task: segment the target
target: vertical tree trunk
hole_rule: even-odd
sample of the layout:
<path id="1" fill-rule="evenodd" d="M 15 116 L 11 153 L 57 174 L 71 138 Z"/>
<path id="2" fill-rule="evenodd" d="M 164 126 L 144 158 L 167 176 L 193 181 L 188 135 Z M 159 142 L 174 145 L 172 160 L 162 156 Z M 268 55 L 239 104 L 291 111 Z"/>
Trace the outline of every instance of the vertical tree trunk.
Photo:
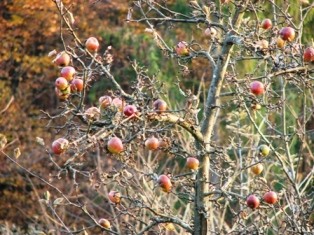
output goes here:
<path id="1" fill-rule="evenodd" d="M 210 211 L 210 205 L 209 200 L 204 197 L 209 191 L 209 183 L 213 181 L 217 181 L 217 176 L 214 174 L 210 175 L 210 142 L 220 109 L 220 102 L 219 97 L 224 80 L 225 75 L 234 43 L 232 39 L 234 32 L 229 32 L 224 39 L 221 52 L 214 68 L 204 110 L 204 117 L 201 126 L 201 130 L 204 137 L 204 144 L 198 143 L 196 145 L 198 150 L 206 150 L 206 153 L 201 156 L 200 157 L 201 166 L 198 172 L 195 185 L 195 200 L 194 223 L 194 235 L 209 235 L 210 233 L 209 223 Z M 243 15 L 242 9 L 238 9 L 232 22 L 234 29 L 237 29 L 241 23 Z"/>

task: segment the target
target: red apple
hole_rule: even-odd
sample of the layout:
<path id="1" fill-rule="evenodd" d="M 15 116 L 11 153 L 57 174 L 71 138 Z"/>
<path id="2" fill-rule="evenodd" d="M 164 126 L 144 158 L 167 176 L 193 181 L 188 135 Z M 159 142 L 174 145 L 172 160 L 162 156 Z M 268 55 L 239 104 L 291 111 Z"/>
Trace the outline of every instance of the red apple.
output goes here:
<path id="1" fill-rule="evenodd" d="M 263 165 L 260 163 L 257 164 L 252 166 L 251 169 L 252 173 L 254 173 L 256 175 L 262 174 L 261 173 L 263 170 Z"/>
<path id="2" fill-rule="evenodd" d="M 305 62 L 314 62 L 314 49 L 313 47 L 309 47 L 305 49 L 303 56 Z"/>
<path id="3" fill-rule="evenodd" d="M 285 27 L 281 29 L 279 33 L 281 38 L 285 41 L 289 41 L 290 42 L 294 40 L 295 36 L 295 30 L 293 28 L 289 27 Z"/>
<path id="4" fill-rule="evenodd" d="M 98 40 L 94 37 L 91 37 L 87 39 L 85 45 L 88 51 L 89 50 L 91 52 L 97 52 L 99 48 L 99 44 Z"/>
<path id="5" fill-rule="evenodd" d="M 63 51 L 59 53 L 58 53 L 56 57 L 53 61 L 56 65 L 64 67 L 64 66 L 68 66 L 70 63 L 71 59 L 69 55 L 64 51 Z"/>
<path id="6" fill-rule="evenodd" d="M 253 81 L 250 85 L 251 94 L 252 92 L 255 95 L 260 95 L 264 93 L 265 91 L 264 84 L 258 81 Z"/>
<path id="7" fill-rule="evenodd" d="M 275 204 L 277 202 L 278 198 L 277 194 L 275 192 L 271 191 L 268 191 L 270 192 L 265 193 L 263 197 L 264 201 L 269 204 Z"/>
<path id="8" fill-rule="evenodd" d="M 269 19 L 264 19 L 261 24 L 261 27 L 266 30 L 271 28 L 272 26 L 272 21 Z"/>
<path id="9" fill-rule="evenodd" d="M 157 182 L 164 192 L 170 192 L 171 190 L 172 184 L 168 176 L 166 175 L 160 175 L 158 178 Z"/>
<path id="10" fill-rule="evenodd" d="M 121 153 L 124 149 L 123 144 L 120 138 L 116 137 L 112 137 L 108 142 L 107 145 L 108 151 L 114 154 L 116 154 Z"/>
<path id="11" fill-rule="evenodd" d="M 247 206 L 253 209 L 254 209 L 258 208 L 260 204 L 260 200 L 254 195 L 253 194 L 249 196 L 248 196 L 246 200 Z"/>
<path id="12" fill-rule="evenodd" d="M 119 192 L 115 191 L 110 191 L 108 195 L 109 200 L 113 203 L 118 204 L 120 204 L 121 200 L 121 194 Z"/>
<path id="13" fill-rule="evenodd" d="M 160 99 L 157 99 L 157 100 L 153 102 L 154 111 L 155 109 L 157 113 L 161 113 L 167 110 L 167 104 L 164 100 Z"/>
<path id="14" fill-rule="evenodd" d="M 76 72 L 76 70 L 71 66 L 66 66 L 62 68 L 61 71 L 61 77 L 63 77 L 67 79 L 67 81 L 70 81 L 68 82 L 72 81 L 73 78 Z"/>
<path id="15" fill-rule="evenodd" d="M 67 88 L 69 85 L 68 81 L 63 77 L 60 77 L 56 79 L 55 84 L 56 88 L 60 89 L 58 90 L 63 90 L 67 89 Z"/>
<path id="16" fill-rule="evenodd" d="M 52 145 L 52 149 L 53 153 L 58 155 L 62 153 L 68 148 L 69 142 L 67 139 L 63 138 L 60 138 L 58 139 L 54 141 L 53 141 Z"/>
<path id="17" fill-rule="evenodd" d="M 177 54 L 177 55 L 182 56 L 188 56 L 189 54 L 189 52 L 188 43 L 184 41 L 182 41 L 178 43 L 175 49 Z"/>
<path id="18" fill-rule="evenodd" d="M 112 101 L 112 98 L 109 96 L 101 96 L 99 99 L 99 101 L 100 107 L 104 109 L 111 105 Z"/>
<path id="19" fill-rule="evenodd" d="M 199 160 L 197 158 L 193 157 L 188 157 L 186 161 L 186 165 L 189 169 L 193 170 L 197 170 L 199 166 Z"/>
<path id="20" fill-rule="evenodd" d="M 136 106 L 132 105 L 128 105 L 124 107 L 123 112 L 125 116 L 130 117 L 135 115 L 137 111 L 137 110 Z"/>
<path id="21" fill-rule="evenodd" d="M 84 115 L 87 120 L 91 122 L 99 120 L 101 115 L 100 112 L 99 108 L 95 107 L 92 107 L 88 108 L 86 111 L 85 109 Z"/>
<path id="22" fill-rule="evenodd" d="M 83 80 L 79 78 L 76 78 L 72 80 L 70 87 L 71 87 L 71 91 L 74 92 L 81 92 L 84 88 L 84 82 Z"/>
<path id="23" fill-rule="evenodd" d="M 151 137 L 147 139 L 146 138 L 145 144 L 146 148 L 150 150 L 154 150 L 158 149 L 159 145 L 159 140 L 153 136 L 154 137 Z"/>
<path id="24" fill-rule="evenodd" d="M 110 223 L 107 219 L 102 218 L 100 219 L 99 219 L 98 223 L 102 226 L 107 229 L 110 229 L 111 228 L 111 224 Z"/>

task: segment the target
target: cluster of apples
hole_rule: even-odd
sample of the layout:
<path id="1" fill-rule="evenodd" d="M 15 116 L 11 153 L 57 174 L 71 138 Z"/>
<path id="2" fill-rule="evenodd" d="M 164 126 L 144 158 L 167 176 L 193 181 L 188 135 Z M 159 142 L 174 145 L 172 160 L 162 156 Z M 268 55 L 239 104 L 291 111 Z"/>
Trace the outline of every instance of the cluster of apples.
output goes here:
<path id="1" fill-rule="evenodd" d="M 58 54 L 54 60 L 55 64 L 62 68 L 60 72 L 60 77 L 58 77 L 55 81 L 55 92 L 58 98 L 64 100 L 68 98 L 70 96 L 71 92 L 79 92 L 83 90 L 83 80 L 79 78 L 76 78 L 76 71 L 74 67 L 70 66 L 69 65 L 71 61 L 71 58 L 69 54 L 64 51 Z"/>
<path id="2" fill-rule="evenodd" d="M 63 51 L 59 53 L 58 53 L 56 57 L 53 61 L 55 64 L 62 68 L 60 73 L 60 77 L 57 78 L 55 82 L 55 92 L 58 98 L 62 100 L 66 100 L 70 95 L 71 93 L 80 92 L 82 91 L 84 87 L 84 83 L 82 79 L 77 77 L 76 76 L 76 71 L 74 67 L 70 66 L 71 61 L 71 57 L 70 56 L 67 52 Z M 98 51 L 99 47 L 99 43 L 97 39 L 93 37 L 91 37 L 86 40 L 85 46 L 88 51 L 92 53 L 94 53 Z"/>
<path id="3" fill-rule="evenodd" d="M 295 31 L 292 27 L 286 26 L 288 27 L 283 27 L 279 32 L 279 36 L 276 41 L 277 45 L 279 48 L 283 48 L 288 40 L 288 42 L 290 42 L 294 40 L 296 35 Z M 314 49 L 313 47 L 309 47 L 305 49 L 303 53 L 303 58 L 304 62 L 314 62 Z M 264 19 L 261 24 L 261 27 L 266 30 L 271 29 L 272 27 L 272 21 L 269 19 Z M 267 48 L 268 46 L 268 41 L 267 43 Z"/>
<path id="4" fill-rule="evenodd" d="M 129 104 L 124 106 L 122 100 L 118 98 L 113 99 L 109 96 L 104 96 L 99 99 L 100 106 L 103 110 L 111 105 L 112 105 L 116 106 L 126 117 L 131 118 L 135 117 L 138 113 L 138 109 L 135 105 Z M 124 149 L 124 147 L 121 139 L 117 137 L 111 137 L 107 143 L 107 148 L 110 153 L 117 154 L 121 153 Z M 160 145 L 160 143 L 159 139 L 153 136 L 148 138 L 145 141 L 145 145 L 148 150 L 153 150 L 151 151 L 158 149 Z M 161 113 L 167 110 L 167 104 L 164 100 L 160 99 L 157 99 L 157 100 L 153 102 L 153 107 L 156 113 Z"/>
<path id="5" fill-rule="evenodd" d="M 263 157 L 267 157 L 269 155 L 270 151 L 270 150 L 269 146 L 268 146 L 264 144 L 263 144 L 259 146 L 258 151 L 259 149 L 259 154 Z M 258 163 L 254 165 L 251 168 L 251 172 L 256 175 L 257 175 L 261 174 L 264 168 L 262 164 L 263 163 Z"/>
<path id="6" fill-rule="evenodd" d="M 260 205 L 260 201 L 258 197 L 256 195 L 252 194 L 247 197 L 246 202 L 247 206 L 253 209 L 255 209 L 259 207 Z M 274 204 L 278 201 L 278 197 L 276 192 L 272 191 L 269 191 L 265 193 L 263 197 L 263 201 L 264 201 L 269 204 Z"/>

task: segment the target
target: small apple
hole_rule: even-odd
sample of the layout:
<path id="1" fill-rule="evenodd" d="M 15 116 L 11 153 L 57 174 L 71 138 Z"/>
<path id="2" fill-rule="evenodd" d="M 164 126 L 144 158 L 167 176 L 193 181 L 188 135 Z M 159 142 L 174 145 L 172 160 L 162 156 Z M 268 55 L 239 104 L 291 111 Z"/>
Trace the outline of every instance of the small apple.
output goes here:
<path id="1" fill-rule="evenodd" d="M 61 51 L 63 52 L 58 53 L 56 57 L 53 61 L 56 65 L 64 67 L 64 66 L 68 66 L 70 63 L 71 59 L 69 53 L 68 55 L 65 51 Z"/>
<path id="2" fill-rule="evenodd" d="M 55 88 L 55 92 L 57 96 L 60 100 L 67 100 L 65 99 L 69 98 L 70 94 L 71 94 L 71 90 L 69 86 L 64 90 L 61 90 L 56 87 Z"/>
<path id="3" fill-rule="evenodd" d="M 126 105 L 123 110 L 124 115 L 128 117 L 130 117 L 136 115 L 137 110 L 136 106 L 132 105 Z"/>
<path id="4" fill-rule="evenodd" d="M 151 137 L 147 139 L 146 138 L 145 145 L 148 150 L 154 150 L 158 149 L 159 145 L 159 140 L 153 136 L 154 137 Z"/>
<path id="5" fill-rule="evenodd" d="M 210 27 L 206 28 L 204 32 L 205 36 L 211 39 L 215 38 L 215 37 L 217 34 L 217 30 L 213 27 Z"/>
<path id="6" fill-rule="evenodd" d="M 63 77 L 58 77 L 55 82 L 55 86 L 60 90 L 64 90 L 68 88 L 67 87 L 69 86 L 68 80 Z"/>
<path id="7" fill-rule="evenodd" d="M 197 158 L 193 157 L 188 157 L 186 161 L 186 165 L 187 167 L 188 168 L 192 170 L 197 170 L 199 166 L 199 160 Z"/>
<path id="8" fill-rule="evenodd" d="M 250 85 L 251 94 L 252 92 L 253 94 L 258 96 L 259 95 L 264 94 L 265 91 L 264 84 L 259 81 L 253 81 Z"/>
<path id="9" fill-rule="evenodd" d="M 120 192 L 114 191 L 110 191 L 108 195 L 109 200 L 113 203 L 118 204 L 120 204 L 121 200 L 121 196 Z"/>
<path id="10" fill-rule="evenodd" d="M 124 149 L 123 144 L 120 138 L 116 137 L 112 137 L 108 142 L 107 145 L 108 151 L 114 154 L 116 154 L 121 153 Z"/>
<path id="11" fill-rule="evenodd" d="M 261 105 L 257 103 L 253 103 L 251 106 L 252 109 L 255 110 L 259 110 L 263 107 Z"/>
<path id="12" fill-rule="evenodd" d="M 91 37 L 87 39 L 85 45 L 88 51 L 93 52 L 97 52 L 99 48 L 99 44 L 98 40 L 94 37 Z"/>
<path id="13" fill-rule="evenodd" d="M 116 107 L 119 111 L 122 111 L 124 106 L 124 102 L 119 98 L 117 97 L 113 99 L 111 104 Z"/>
<path id="14" fill-rule="evenodd" d="M 73 78 L 76 72 L 75 68 L 71 66 L 66 66 L 62 68 L 60 73 L 62 78 L 63 76 L 66 80 L 67 79 L 68 82 L 72 81 Z"/>
<path id="15" fill-rule="evenodd" d="M 285 41 L 289 41 L 290 42 L 294 40 L 295 36 L 295 30 L 293 28 L 289 27 L 286 27 L 282 28 L 279 32 L 280 37 Z"/>
<path id="16" fill-rule="evenodd" d="M 157 180 L 158 185 L 161 187 L 164 192 L 170 192 L 172 187 L 172 184 L 168 176 L 166 175 L 160 175 Z"/>
<path id="17" fill-rule="evenodd" d="M 260 204 L 260 200 L 254 195 L 253 194 L 249 196 L 248 196 L 246 200 L 247 206 L 253 209 L 254 209 L 258 208 Z"/>
<path id="18" fill-rule="evenodd" d="M 175 50 L 177 54 L 177 55 L 182 56 L 188 56 L 189 54 L 189 52 L 188 43 L 184 41 L 182 41 L 178 43 L 175 49 Z"/>
<path id="19" fill-rule="evenodd" d="M 99 108 L 95 107 L 91 107 L 86 110 L 85 109 L 84 116 L 89 122 L 91 122 L 96 121 L 100 119 L 101 114 Z"/>
<path id="20" fill-rule="evenodd" d="M 266 30 L 271 28 L 272 26 L 272 21 L 269 19 L 264 19 L 261 24 L 261 27 Z"/>
<path id="21" fill-rule="evenodd" d="M 276 40 L 276 43 L 277 47 L 281 49 L 284 48 L 286 42 L 280 37 L 279 36 Z"/>
<path id="22" fill-rule="evenodd" d="M 275 192 L 271 191 L 268 191 L 270 192 L 265 193 L 263 197 L 264 201 L 269 204 L 275 204 L 277 202 L 278 198 L 277 194 Z"/>
<path id="23" fill-rule="evenodd" d="M 111 228 L 111 224 L 110 224 L 109 220 L 102 218 L 100 219 L 99 219 L 98 223 L 102 226 L 107 229 L 110 229 Z"/>
<path id="24" fill-rule="evenodd" d="M 257 164 L 252 166 L 251 169 L 252 173 L 254 173 L 256 175 L 262 174 L 261 173 L 263 170 L 263 165 L 260 163 Z"/>
<path id="25" fill-rule="evenodd" d="M 84 88 L 84 82 L 83 80 L 79 78 L 76 78 L 72 80 L 70 87 L 71 87 L 71 91 L 74 92 L 81 92 Z"/>
<path id="26" fill-rule="evenodd" d="M 270 152 L 270 149 L 267 145 L 263 144 L 264 145 L 260 145 L 258 149 L 259 149 L 259 153 L 264 157 L 268 156 Z"/>
<path id="27" fill-rule="evenodd" d="M 58 138 L 57 140 L 53 141 L 52 145 L 52 149 L 53 153 L 58 155 L 62 153 L 67 149 L 69 145 L 69 141 L 67 139 L 63 138 Z"/>
<path id="28" fill-rule="evenodd" d="M 309 47 L 305 49 L 303 56 L 305 62 L 314 62 L 314 49 L 313 47 Z"/>
<path id="29" fill-rule="evenodd" d="M 111 105 L 112 101 L 112 98 L 109 96 L 101 96 L 99 99 L 100 108 L 104 109 Z"/>
<path id="30" fill-rule="evenodd" d="M 161 113 L 167 110 L 167 104 L 164 100 L 160 99 L 158 99 L 154 101 L 153 104 L 154 109 L 157 113 Z"/>

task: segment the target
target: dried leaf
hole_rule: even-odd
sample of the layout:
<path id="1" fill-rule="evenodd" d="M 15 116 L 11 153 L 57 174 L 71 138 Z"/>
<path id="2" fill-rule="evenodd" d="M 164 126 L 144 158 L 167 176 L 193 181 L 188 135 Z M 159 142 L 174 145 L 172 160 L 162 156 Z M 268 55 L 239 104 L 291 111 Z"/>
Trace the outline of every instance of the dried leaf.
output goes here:
<path id="1" fill-rule="evenodd" d="M 36 141 L 39 145 L 44 146 L 45 145 L 44 140 L 40 137 L 36 137 Z"/>
<path id="2" fill-rule="evenodd" d="M 1 134 L 0 135 L 0 150 L 2 150 L 5 146 L 7 143 L 7 139 L 5 135 Z"/>
<path id="3" fill-rule="evenodd" d="M 65 198 L 62 197 L 55 199 L 53 203 L 54 206 L 61 205 L 63 203 L 64 199 Z"/>
<path id="4" fill-rule="evenodd" d="M 57 54 L 57 51 L 55 49 L 53 50 L 48 53 L 48 57 L 51 57 Z"/>
<path id="5" fill-rule="evenodd" d="M 51 196 L 50 192 L 48 191 L 47 190 L 44 194 L 44 199 L 49 201 Z"/>
<path id="6" fill-rule="evenodd" d="M 18 148 L 20 147 L 14 149 L 14 156 L 16 159 L 20 157 L 21 153 L 20 149 Z"/>

